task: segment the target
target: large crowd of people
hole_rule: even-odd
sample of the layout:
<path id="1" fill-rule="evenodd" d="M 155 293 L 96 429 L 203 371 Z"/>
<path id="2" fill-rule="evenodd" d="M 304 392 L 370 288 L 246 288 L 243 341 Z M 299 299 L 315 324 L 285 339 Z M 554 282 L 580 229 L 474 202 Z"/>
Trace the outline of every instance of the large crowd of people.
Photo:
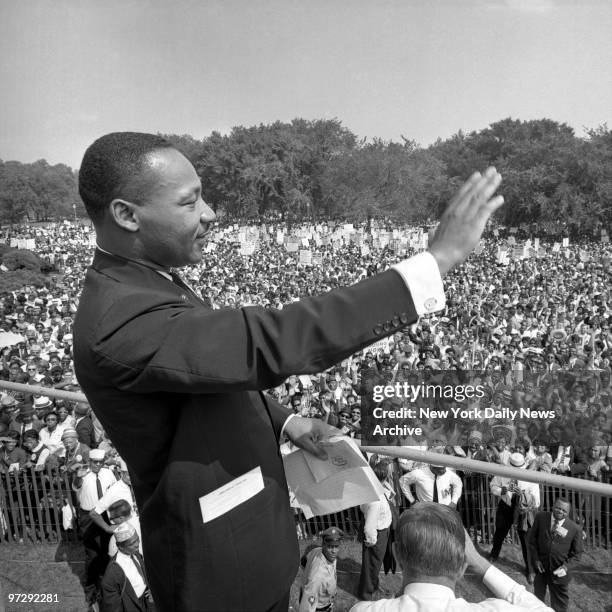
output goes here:
<path id="1" fill-rule="evenodd" d="M 375 443 L 413 446 L 480 460 L 603 481 L 612 466 L 612 288 L 612 248 L 607 240 L 569 244 L 561 237 L 539 238 L 524 228 L 503 228 L 489 233 L 469 260 L 446 275 L 447 309 L 421 318 L 418 323 L 379 342 L 326 371 L 313 375 L 292 376 L 269 393 L 298 415 L 323 419 L 349 436 Z M 183 278 L 214 308 L 260 306 L 279 309 L 301 298 L 351 284 L 385 269 L 426 245 L 427 229 L 415 227 L 393 227 L 388 220 L 359 225 L 326 221 L 288 224 L 273 216 L 254 226 L 227 221 L 217 224 L 209 237 L 204 263 L 188 268 Z M 5 237 L 7 243 L 34 239 L 37 256 L 56 268 L 43 288 L 28 286 L 0 295 L 1 380 L 73 391 L 80 389 L 74 373 L 72 324 L 85 274 L 95 243 L 93 228 L 81 222 L 13 227 Z M 122 476 L 121 459 L 87 404 L 4 389 L 0 409 L 0 471 L 15 476 L 23 469 L 57 468 L 70 476 L 81 521 L 87 531 L 96 503 L 96 479 L 90 479 L 93 493 L 83 495 L 83 480 L 109 466 L 105 490 Z M 422 426 L 423 436 L 372 437 L 372 409 L 377 406 L 399 409 L 407 404 L 396 398 L 375 402 L 371 392 L 374 385 L 442 383 L 452 381 L 478 383 L 485 391 L 475 402 L 437 400 L 436 406 L 492 408 L 497 416 L 482 419 L 406 418 L 401 423 Z M 415 499 L 453 505 L 472 495 L 467 476 L 401 459 L 393 493 L 403 507 Z M 511 496 L 529 488 L 518 483 L 492 479 L 491 492 L 500 498 L 492 558 L 496 558 L 512 523 L 523 536 L 533 522 L 533 516 L 519 527 Z M 546 412 L 542 419 L 512 418 L 503 411 L 519 407 Z M 7 491 L 0 490 L 0 532 L 13 529 L 1 503 Z M 535 514 L 540 503 L 530 496 L 521 515 Z M 108 539 L 88 544 L 102 556 Z M 526 539 L 521 537 L 529 574 Z M 368 456 L 373 466 L 382 458 Z M 448 487 L 435 484 L 450 478 Z"/>

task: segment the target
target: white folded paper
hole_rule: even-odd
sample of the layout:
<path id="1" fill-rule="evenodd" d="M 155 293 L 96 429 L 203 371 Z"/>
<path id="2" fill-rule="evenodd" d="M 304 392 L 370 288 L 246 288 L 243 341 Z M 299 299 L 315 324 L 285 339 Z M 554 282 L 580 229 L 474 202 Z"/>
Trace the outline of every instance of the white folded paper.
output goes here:
<path id="1" fill-rule="evenodd" d="M 329 457 L 323 461 L 302 450 L 298 450 L 283 457 L 287 482 L 306 518 L 338 512 L 348 508 L 378 500 L 383 491 L 383 487 L 362 455 L 354 441 L 348 437 L 338 436 L 322 444 Z"/>

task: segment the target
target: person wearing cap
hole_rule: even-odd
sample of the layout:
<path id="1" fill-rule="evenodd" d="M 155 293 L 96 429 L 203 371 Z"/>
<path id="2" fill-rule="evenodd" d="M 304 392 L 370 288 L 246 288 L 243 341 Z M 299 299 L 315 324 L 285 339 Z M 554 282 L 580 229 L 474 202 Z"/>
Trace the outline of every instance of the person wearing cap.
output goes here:
<path id="1" fill-rule="evenodd" d="M 89 464 L 90 453 L 91 449 L 87 446 L 79 441 L 77 432 L 73 427 L 68 427 L 64 429 L 61 437 L 64 448 L 63 452 L 61 451 L 55 456 L 57 461 L 61 468 L 66 470 L 70 473 L 75 473 L 81 466 Z"/>
<path id="2" fill-rule="evenodd" d="M 101 612 L 151 612 L 155 610 L 142 555 L 139 551 L 140 539 L 136 529 L 128 522 L 124 522 L 117 527 L 114 534 L 118 550 L 115 556 L 106 569 L 101 582 Z"/>
<path id="3" fill-rule="evenodd" d="M 566 498 L 560 497 L 555 500 L 552 512 L 538 512 L 535 517 L 533 525 L 528 535 L 528 543 L 531 557 L 533 561 L 535 574 L 534 581 L 534 593 L 541 601 L 545 600 L 547 588 L 550 593 L 551 606 L 555 612 L 567 612 L 569 608 L 569 598 L 570 568 L 580 557 L 583 547 L 581 527 L 569 518 L 571 506 Z"/>
<path id="4" fill-rule="evenodd" d="M 493 537 L 493 545 L 489 555 L 489 560 L 493 562 L 497 560 L 505 539 L 514 523 L 520 540 L 527 579 L 532 581 L 533 569 L 528 550 L 526 536 L 529 529 L 533 523 L 535 515 L 540 505 L 540 493 L 539 484 L 506 477 L 494 476 L 490 483 L 491 494 L 499 498 L 495 520 L 495 531 Z M 509 466 L 519 469 L 527 469 L 527 463 L 524 455 L 519 452 L 513 452 L 509 459 Z"/>
<path id="5" fill-rule="evenodd" d="M 91 449 L 97 447 L 95 428 L 92 421 L 90 405 L 85 402 L 77 402 L 74 408 L 75 426 L 79 440 Z"/>
<path id="6" fill-rule="evenodd" d="M 104 467 L 105 451 L 98 449 L 92 449 L 89 454 L 89 469 L 83 468 L 78 469 L 72 483 L 72 488 L 76 492 L 79 507 L 78 512 L 78 521 L 86 554 L 85 567 L 86 576 L 85 583 L 86 596 L 90 602 L 96 600 L 99 580 L 103 574 L 108 562 L 108 542 L 111 536 L 93 521 L 90 515 L 98 501 L 104 494 L 116 481 L 114 473 L 108 468 Z"/>
<path id="7" fill-rule="evenodd" d="M 215 215 L 201 198 L 201 182 L 190 162 L 165 139 L 150 134 L 116 133 L 101 137 L 87 149 L 79 173 L 79 192 L 95 227 L 98 246 L 86 277 L 74 325 L 74 352 L 77 377 L 93 409 L 131 471 L 139 507 L 149 574 L 155 598 L 163 610 L 285 609 L 300 554 L 278 444 L 282 434 L 319 457 L 325 455 L 318 442 L 333 432 L 320 419 L 298 418 L 260 392 L 278 385 L 290 375 L 322 371 L 361 349 L 417 321 L 419 315 L 445 308 L 441 275 L 465 259 L 478 240 L 490 215 L 502 204 L 502 198 L 493 196 L 502 179 L 494 168 L 475 174 L 449 205 L 427 251 L 355 285 L 296 302 L 280 311 L 260 307 L 212 309 L 172 270 L 202 261 L 205 239 Z M 228 504 L 214 522 L 199 500 L 249 473 L 250 491 L 259 491 L 237 506 Z M 233 537 L 236 523 L 243 524 L 242 538 Z M 263 564 L 258 551 L 269 548 L 275 542 Z M 166 529 L 159 529 L 160 516 L 165 516 Z"/>
<path id="8" fill-rule="evenodd" d="M 43 421 L 46 414 L 52 411 L 54 408 L 52 400 L 46 396 L 34 396 L 33 405 L 37 418 Z"/>
<path id="9" fill-rule="evenodd" d="M 352 607 L 350 612 L 475 612 L 481 611 L 494 612 L 553 612 L 550 608 L 519 584 L 484 559 L 476 550 L 472 541 L 462 525 L 460 515 L 449 507 L 429 502 L 420 502 L 402 513 L 399 519 L 393 546 L 395 556 L 402 570 L 403 583 L 400 595 L 392 599 L 382 599 L 371 602 L 359 602 Z M 494 596 L 473 604 L 455 595 L 456 586 L 463 576 L 467 568 L 473 576 L 482 579 L 483 584 Z"/>
<path id="10" fill-rule="evenodd" d="M 321 547 L 315 547 L 302 558 L 301 563 L 304 569 L 300 594 L 299 612 L 308 612 L 321 611 L 332 612 L 334 607 L 334 600 L 337 588 L 336 564 L 341 542 L 344 535 L 343 531 L 336 527 L 330 527 L 321 533 Z"/>
<path id="11" fill-rule="evenodd" d="M 139 551 L 142 555 L 141 529 L 138 515 L 134 512 L 131 503 L 125 499 L 118 499 L 109 506 L 107 511 L 110 524 L 109 528 L 113 531 L 112 532 L 109 542 L 108 554 L 111 558 L 115 556 L 117 552 L 117 542 L 114 533 L 118 526 L 127 522 L 135 529 L 140 539 L 139 547 Z"/>
<path id="12" fill-rule="evenodd" d="M 27 402 L 19 406 L 19 411 L 18 413 L 9 424 L 9 429 L 18 432 L 22 440 L 26 431 L 34 430 L 38 432 L 41 430 L 44 424 L 39 419 L 35 417 L 35 412 L 31 403 Z"/>

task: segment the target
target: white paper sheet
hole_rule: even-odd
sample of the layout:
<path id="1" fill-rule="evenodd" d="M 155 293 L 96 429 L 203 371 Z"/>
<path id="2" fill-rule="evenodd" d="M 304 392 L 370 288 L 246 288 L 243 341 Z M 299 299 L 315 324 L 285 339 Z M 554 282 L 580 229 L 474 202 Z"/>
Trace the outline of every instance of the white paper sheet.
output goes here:
<path id="1" fill-rule="evenodd" d="M 353 440 L 346 437 L 339 437 L 331 440 L 327 448 L 328 457 L 327 461 L 321 461 L 302 450 L 298 450 L 283 457 L 288 485 L 307 519 L 315 516 L 338 512 L 351 507 L 378 500 L 383 491 L 382 486 L 361 454 Z"/>

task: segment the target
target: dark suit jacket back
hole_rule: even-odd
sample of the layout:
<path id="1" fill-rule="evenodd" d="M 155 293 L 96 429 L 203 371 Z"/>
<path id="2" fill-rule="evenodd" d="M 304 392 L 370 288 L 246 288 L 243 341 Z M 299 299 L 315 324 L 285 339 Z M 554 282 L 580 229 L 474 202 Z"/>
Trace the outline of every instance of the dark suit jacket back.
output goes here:
<path id="1" fill-rule="evenodd" d="M 416 320 L 416 313 L 408 289 L 394 270 L 354 286 L 287 306 L 281 311 L 253 308 L 212 310 L 192 294 L 146 266 L 97 251 L 87 275 L 75 322 L 75 364 L 77 377 L 93 409 L 121 456 L 127 461 L 140 513 L 146 566 L 156 605 L 165 611 L 259 610 L 268 608 L 286 594 L 298 569 L 299 553 L 279 447 L 280 430 L 290 412 L 257 391 L 278 385 L 291 374 L 320 372 L 358 350 Z M 259 466 L 265 489 L 212 521 L 204 523 L 198 499 Z"/>

